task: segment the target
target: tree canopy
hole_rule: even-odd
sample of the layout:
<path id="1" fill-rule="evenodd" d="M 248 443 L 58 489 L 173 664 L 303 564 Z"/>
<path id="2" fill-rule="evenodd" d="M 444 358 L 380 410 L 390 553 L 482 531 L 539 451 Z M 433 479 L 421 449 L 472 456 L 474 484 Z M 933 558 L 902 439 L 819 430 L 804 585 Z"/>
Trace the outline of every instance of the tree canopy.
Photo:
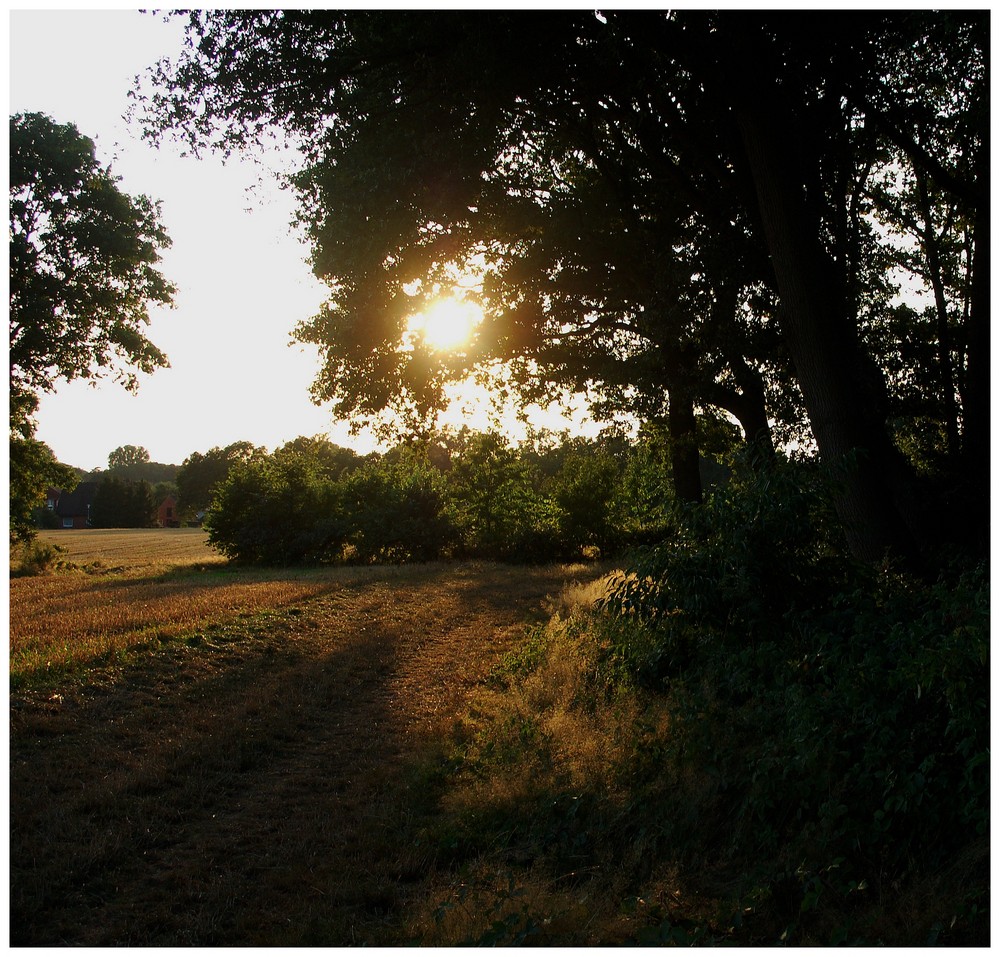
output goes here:
<path id="1" fill-rule="evenodd" d="M 814 443 L 827 466 L 841 470 L 837 510 L 853 553 L 870 562 L 890 551 L 911 559 L 934 548 L 928 494 L 892 423 L 915 379 L 933 379 L 940 401 L 922 410 L 942 421 L 951 438 L 941 480 L 968 507 L 961 519 L 981 520 L 988 489 L 988 123 L 985 13 L 743 12 L 344 12 L 312 11 L 204 11 L 188 15 L 189 46 L 179 61 L 159 64 L 145 116 L 152 136 L 174 129 L 196 146 L 238 149 L 277 131 L 302 146 L 303 166 L 293 179 L 315 272 L 330 285 L 330 300 L 295 336 L 319 346 L 324 363 L 312 391 L 346 419 L 393 411 L 424 424 L 441 403 L 446 382 L 503 363 L 526 398 L 567 386 L 588 389 L 605 406 L 669 419 L 677 494 L 699 500 L 697 407 L 728 411 L 766 458 L 774 429 Z M 962 256 L 951 255 L 950 320 L 920 334 L 932 347 L 906 369 L 897 360 L 913 336 L 912 317 L 892 308 L 902 278 L 950 295 L 931 259 L 943 242 L 924 242 L 916 260 L 882 228 L 909 218 L 965 242 Z M 479 280 L 466 294 L 479 300 L 486 317 L 468 348 L 444 354 L 406 338 L 407 318 L 467 272 Z M 895 174 L 926 184 L 924 192 L 892 184 Z"/>
<path id="2" fill-rule="evenodd" d="M 90 378 L 111 372 L 134 389 L 136 370 L 149 372 L 168 363 L 164 355 L 144 334 L 150 304 L 171 304 L 174 288 L 155 267 L 170 240 L 159 222 L 159 207 L 145 196 L 132 197 L 119 189 L 115 176 L 97 160 L 94 143 L 71 124 L 58 124 L 44 114 L 30 113 L 10 117 L 10 361 L 12 394 L 16 397 L 51 390 L 56 379 Z"/>
<path id="3" fill-rule="evenodd" d="M 51 391 L 57 381 L 113 375 L 131 389 L 136 387 L 136 371 L 149 372 L 168 364 L 166 356 L 145 336 L 149 304 L 171 304 L 175 288 L 157 270 L 161 250 L 169 246 L 169 238 L 159 222 L 159 207 L 145 196 L 134 197 L 122 192 L 110 170 L 98 162 L 94 143 L 71 124 L 59 124 L 41 113 L 24 113 L 10 117 L 9 244 L 10 305 L 9 313 L 11 508 L 11 536 L 31 537 L 30 526 L 14 516 L 27 514 L 47 484 L 66 484 L 67 478 L 55 465 L 50 451 L 34 440 L 33 416 L 41 392 Z"/>

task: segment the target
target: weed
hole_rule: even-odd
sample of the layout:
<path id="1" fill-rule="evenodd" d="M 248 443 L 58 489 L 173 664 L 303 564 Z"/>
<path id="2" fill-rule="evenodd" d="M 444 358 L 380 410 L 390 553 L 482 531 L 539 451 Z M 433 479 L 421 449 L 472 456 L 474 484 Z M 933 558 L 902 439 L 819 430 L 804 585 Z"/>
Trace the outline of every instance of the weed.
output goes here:
<path id="1" fill-rule="evenodd" d="M 52 543 L 36 539 L 11 550 L 10 571 L 10 577 L 21 577 L 41 575 L 52 571 L 57 568 L 66 564 L 65 560 L 66 548 Z"/>

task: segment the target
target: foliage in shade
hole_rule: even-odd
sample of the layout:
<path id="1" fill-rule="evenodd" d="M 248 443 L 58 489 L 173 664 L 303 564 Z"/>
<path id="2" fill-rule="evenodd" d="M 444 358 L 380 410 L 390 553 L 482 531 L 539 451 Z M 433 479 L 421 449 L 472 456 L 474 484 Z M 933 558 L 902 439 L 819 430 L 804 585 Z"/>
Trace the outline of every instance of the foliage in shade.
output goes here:
<path id="1" fill-rule="evenodd" d="M 784 465 L 773 473 L 720 490 L 699 510 L 680 508 L 671 542 L 644 552 L 627 575 L 610 578 L 599 606 L 566 609 L 501 662 L 461 730 L 453 759 L 451 804 L 466 811 L 451 843 L 464 876 L 508 871 L 521 899 L 540 901 L 522 909 L 498 891 L 492 899 L 503 927 L 483 907 L 481 919 L 467 922 L 464 940 L 515 942 L 518 932 L 544 943 L 561 910 L 545 900 L 572 869 L 596 910 L 613 876 L 631 902 L 635 944 L 920 944 L 982 942 L 989 931 L 989 580 L 986 566 L 956 557 L 931 584 L 890 567 L 876 569 L 845 559 L 831 512 L 829 482 L 813 470 Z"/>
<path id="2" fill-rule="evenodd" d="M 215 447 L 205 453 L 195 452 L 186 458 L 176 473 L 180 509 L 190 519 L 195 518 L 196 514 L 207 510 L 211 502 L 216 486 L 225 479 L 234 464 L 251 460 L 265 454 L 265 450 L 247 441 L 237 441 L 223 448 Z"/>

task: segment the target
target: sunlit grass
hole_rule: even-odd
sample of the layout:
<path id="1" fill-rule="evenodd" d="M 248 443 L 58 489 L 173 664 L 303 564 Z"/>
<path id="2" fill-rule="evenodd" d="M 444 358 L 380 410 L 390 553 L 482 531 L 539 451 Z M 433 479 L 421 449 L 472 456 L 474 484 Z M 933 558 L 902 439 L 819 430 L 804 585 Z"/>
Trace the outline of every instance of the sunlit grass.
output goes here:
<path id="1" fill-rule="evenodd" d="M 92 571 L 115 570 L 124 573 L 150 573 L 195 565 L 224 565 L 227 560 L 209 545 L 206 531 L 199 528 L 182 528 L 178 529 L 90 529 L 41 531 L 38 535 L 38 541 L 58 546 L 63 561 Z"/>
<path id="2" fill-rule="evenodd" d="M 422 914 L 414 916 L 411 933 L 424 944 L 442 946 L 469 944 L 585 946 L 628 942 L 647 921 L 634 887 L 676 888 L 674 868 L 667 865 L 651 869 L 645 855 L 650 842 L 639 834 L 623 845 L 635 796 L 626 772 L 649 737 L 666 733 L 666 717 L 653 698 L 632 687 L 624 694 L 599 679 L 601 648 L 587 627 L 587 613 L 606 591 L 606 578 L 569 585 L 550 598 L 551 622 L 529 635 L 523 647 L 502 658 L 454 731 L 454 770 L 440 799 L 439 843 L 450 850 L 462 878 L 438 886 Z"/>
<path id="3" fill-rule="evenodd" d="M 405 570 L 328 569 L 269 570 L 232 568 L 207 545 L 205 533 L 197 529 L 175 530 L 88 530 L 47 533 L 43 538 L 65 548 L 62 560 L 69 565 L 51 573 L 10 580 L 10 675 L 13 686 L 79 668 L 149 643 L 168 641 L 212 623 L 287 607 L 373 574 L 406 575 Z"/>
<path id="4" fill-rule="evenodd" d="M 11 581 L 10 642 L 11 679 L 15 683 L 45 672 L 83 664 L 106 655 L 122 652 L 149 639 L 166 640 L 220 619 L 288 606 L 330 588 L 330 576 L 317 573 L 268 578 L 256 572 L 236 575 L 154 579 L 139 581 L 122 577 L 99 579 L 77 574 L 18 579 Z"/>

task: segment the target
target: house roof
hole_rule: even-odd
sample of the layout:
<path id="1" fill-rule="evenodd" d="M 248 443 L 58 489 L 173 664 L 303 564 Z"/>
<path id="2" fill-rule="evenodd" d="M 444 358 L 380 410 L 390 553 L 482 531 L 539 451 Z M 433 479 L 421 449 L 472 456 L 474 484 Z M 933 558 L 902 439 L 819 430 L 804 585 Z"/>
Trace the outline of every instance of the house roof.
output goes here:
<path id="1" fill-rule="evenodd" d="M 86 516 L 96 494 L 98 486 L 97 482 L 81 482 L 71 494 L 65 492 L 60 495 L 55 508 L 55 513 L 61 517 Z"/>

